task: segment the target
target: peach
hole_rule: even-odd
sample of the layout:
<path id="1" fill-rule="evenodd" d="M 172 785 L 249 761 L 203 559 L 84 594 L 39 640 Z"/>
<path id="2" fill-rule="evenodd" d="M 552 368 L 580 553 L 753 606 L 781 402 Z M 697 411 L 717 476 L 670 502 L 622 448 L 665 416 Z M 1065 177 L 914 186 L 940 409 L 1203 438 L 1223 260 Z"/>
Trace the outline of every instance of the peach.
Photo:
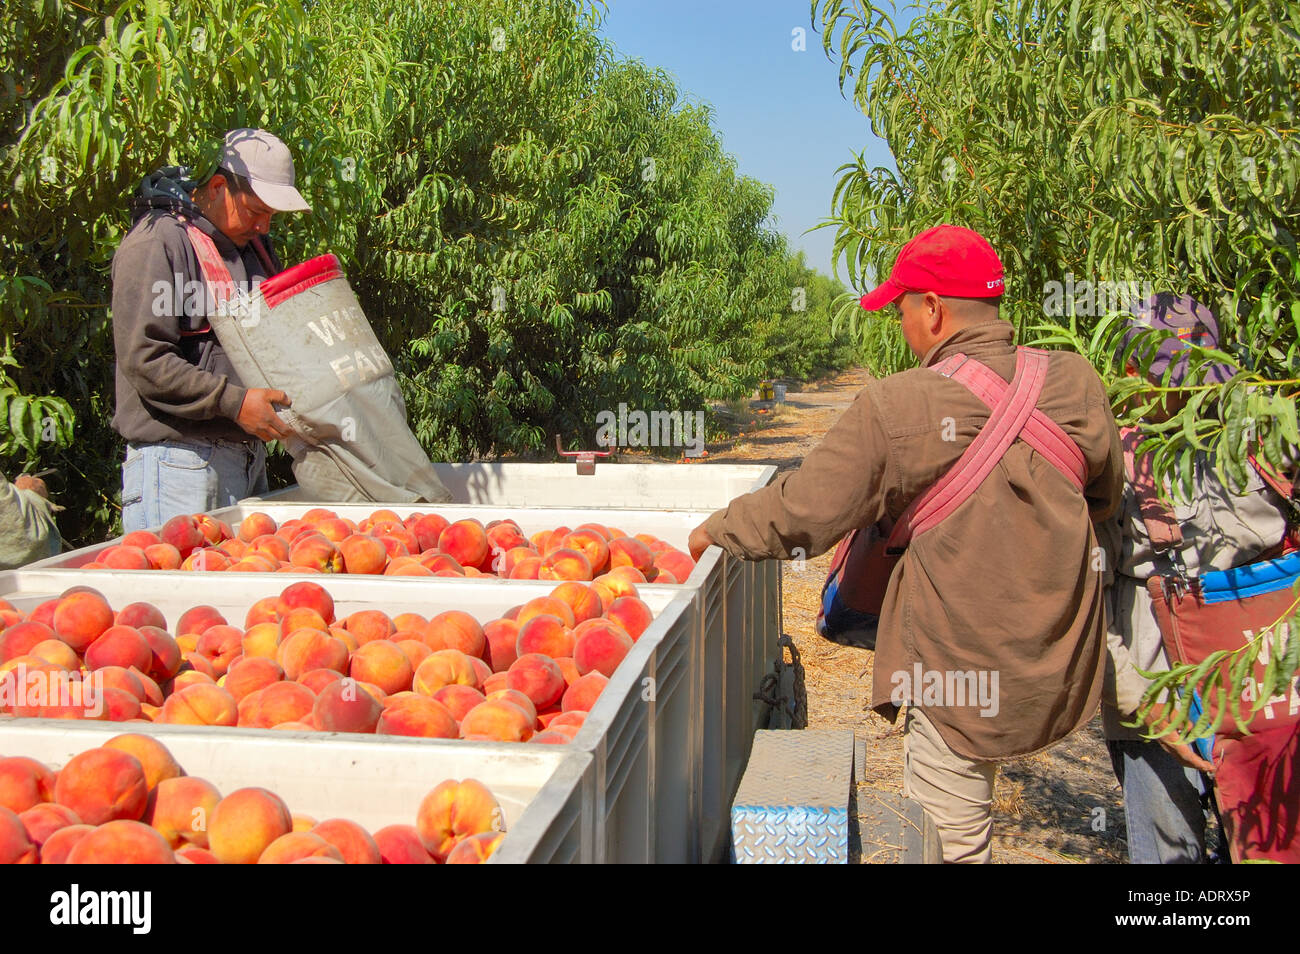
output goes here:
<path id="1" fill-rule="evenodd" d="M 335 847 L 339 852 L 344 862 L 350 864 L 381 864 L 382 860 L 379 848 L 375 841 L 367 831 L 355 822 L 342 819 L 330 819 L 316 825 L 311 832 Z"/>
<path id="2" fill-rule="evenodd" d="M 485 700 L 485 694 L 471 686 L 459 684 L 452 684 L 443 687 L 434 693 L 432 699 L 443 705 L 452 715 L 457 722 L 461 721 L 470 710 Z"/>
<path id="3" fill-rule="evenodd" d="M 307 858 L 326 857 L 342 862 L 344 858 L 337 848 L 319 836 L 310 832 L 292 831 L 281 836 L 267 846 L 257 860 L 257 864 L 287 864 Z"/>
<path id="4" fill-rule="evenodd" d="M 449 521 L 437 514 L 430 514 L 420 517 L 410 528 L 416 537 L 418 546 L 421 551 L 437 548 L 442 533 L 449 525 Z"/>
<path id="5" fill-rule="evenodd" d="M 71 809 L 87 824 L 96 825 L 119 819 L 137 820 L 143 816 L 147 804 L 148 788 L 143 766 L 135 756 L 117 749 L 97 748 L 80 753 L 69 760 L 58 775 L 54 790 L 54 801 Z"/>
<path id="6" fill-rule="evenodd" d="M 309 568 L 322 572 L 343 572 L 343 555 L 334 543 L 318 532 L 295 539 L 291 546 L 289 562 L 295 567 Z"/>
<path id="7" fill-rule="evenodd" d="M 275 622 L 261 622 L 247 628 L 241 639 L 241 647 L 242 655 L 247 659 L 258 657 L 274 660 L 277 655 L 282 636 L 279 624 Z"/>
<path id="8" fill-rule="evenodd" d="M 230 692 L 216 684 L 198 683 L 174 693 L 165 700 L 159 721 L 171 724 L 233 726 L 238 725 L 238 703 Z"/>
<path id="9" fill-rule="evenodd" d="M 604 573 L 609 567 L 610 552 L 609 545 L 604 536 L 592 529 L 578 529 L 567 535 L 560 541 L 561 547 L 571 549 L 581 553 L 587 558 L 592 576 Z"/>
<path id="10" fill-rule="evenodd" d="M 335 611 L 333 598 L 325 588 L 313 582 L 304 581 L 289 585 L 281 593 L 278 599 L 277 608 L 282 617 L 299 608 L 314 609 L 327 624 L 335 622 Z"/>
<path id="11" fill-rule="evenodd" d="M 28 621 L 18 623 L 7 628 L 0 635 L 0 664 L 20 656 L 32 654 L 35 647 L 56 637 L 53 629 L 41 623 Z"/>
<path id="12" fill-rule="evenodd" d="M 571 533 L 572 529 L 566 526 L 562 526 L 551 531 L 544 541 L 544 545 L 538 547 L 543 554 L 548 554 L 552 551 L 561 547 L 564 537 Z"/>
<path id="13" fill-rule="evenodd" d="M 487 641 L 481 624 L 470 614 L 460 611 L 453 610 L 440 613 L 433 617 L 424 631 L 423 641 L 433 650 L 454 649 L 473 657 L 483 658 L 487 648 Z"/>
<path id="14" fill-rule="evenodd" d="M 395 558 L 385 570 L 385 575 L 399 576 L 431 577 L 437 575 L 414 558 L 408 556 Z"/>
<path id="15" fill-rule="evenodd" d="M 512 548 L 502 553 L 498 560 L 494 555 L 493 570 L 502 578 L 508 578 L 521 561 L 528 559 L 540 559 L 541 555 L 530 545 L 525 545 Z"/>
<path id="16" fill-rule="evenodd" d="M 249 545 L 245 553 L 246 558 L 256 556 L 265 557 L 276 566 L 282 563 L 287 562 L 290 554 L 290 547 L 286 541 L 275 535 L 263 535 L 253 540 Z"/>
<path id="17" fill-rule="evenodd" d="M 208 540 L 193 516 L 179 515 L 167 521 L 162 527 L 159 534 L 162 542 L 175 546 L 183 559 L 188 557 L 194 549 L 205 545 Z"/>
<path id="18" fill-rule="evenodd" d="M 458 735 L 458 723 L 453 713 L 440 702 L 426 696 L 414 695 L 399 699 L 383 708 L 375 729 L 376 734 L 436 738 L 455 739 Z"/>
<path id="19" fill-rule="evenodd" d="M 157 681 L 165 681 L 179 672 L 183 661 L 182 652 L 178 643 L 164 628 L 147 625 L 141 625 L 138 630 L 150 648 L 151 658 L 145 674 Z"/>
<path id="20" fill-rule="evenodd" d="M 298 629 L 309 628 L 324 632 L 329 632 L 330 626 L 320 613 L 310 607 L 297 607 L 282 615 L 279 622 L 282 637 L 286 637 Z"/>
<path id="21" fill-rule="evenodd" d="M 414 671 L 427 656 L 433 651 L 419 639 L 414 637 L 408 638 L 397 638 L 403 636 L 403 631 L 398 631 L 394 636 L 394 642 L 407 657 Z"/>
<path id="22" fill-rule="evenodd" d="M 438 861 L 444 861 L 458 842 L 475 834 L 501 831 L 504 826 L 504 814 L 496 800 L 483 784 L 474 779 L 459 781 L 449 779 L 439 784 L 426 795 L 419 806 L 416 826 L 425 849 Z"/>
<path id="23" fill-rule="evenodd" d="M 623 580 L 634 585 L 636 584 L 648 582 L 648 578 L 643 570 L 635 566 L 629 565 L 619 565 L 613 567 L 606 575 Z"/>
<path id="24" fill-rule="evenodd" d="M 480 686 L 489 678 L 494 674 L 490 666 L 480 658 L 471 656 L 470 660 L 476 672 Z"/>
<path id="25" fill-rule="evenodd" d="M 573 659 L 579 674 L 584 675 L 592 671 L 597 671 L 611 678 L 618 666 L 632 649 L 633 641 L 628 633 L 618 623 L 608 619 L 593 619 L 579 625 L 574 631 L 576 642 L 573 654 Z"/>
<path id="26" fill-rule="evenodd" d="M 383 864 L 435 864 L 436 862 L 426 849 L 415 826 L 396 824 L 379 829 L 373 836 Z"/>
<path id="27" fill-rule="evenodd" d="M 394 693 L 410 689 L 414 674 L 414 670 L 409 659 L 398 645 L 388 640 L 374 640 L 360 647 L 352 654 L 349 664 L 349 674 L 355 679 L 376 684 L 386 693 Z"/>
<path id="28" fill-rule="evenodd" d="M 426 552 L 419 559 L 419 563 L 437 575 L 466 576 L 466 570 L 454 557 L 436 551 Z"/>
<path id="29" fill-rule="evenodd" d="M 528 714 L 535 724 L 538 717 L 538 708 L 530 698 L 522 692 L 514 689 L 507 688 L 492 692 L 486 698 L 490 700 L 502 700 L 512 703 Z"/>
<path id="30" fill-rule="evenodd" d="M 557 617 L 547 614 L 542 614 L 531 618 L 520 626 L 516 647 L 517 657 L 539 653 L 551 657 L 572 656 L 575 643 L 574 631 Z"/>
<path id="31" fill-rule="evenodd" d="M 570 628 L 576 625 L 576 619 L 570 604 L 553 596 L 531 598 L 519 608 L 518 612 L 513 618 L 521 627 L 535 616 L 546 614 L 555 616 L 562 620 L 565 626 Z"/>
<path id="32" fill-rule="evenodd" d="M 166 630 L 166 620 L 161 611 L 151 604 L 146 602 L 135 602 L 124 607 L 116 613 L 113 624 L 137 628 L 147 625 Z"/>
<path id="33" fill-rule="evenodd" d="M 350 521 L 335 517 L 320 521 L 317 525 L 317 531 L 337 545 L 350 536 L 355 534 L 355 526 Z"/>
<path id="34" fill-rule="evenodd" d="M 566 603 L 573 611 L 575 624 L 601 616 L 604 611 L 604 603 L 597 591 L 588 583 L 577 581 L 570 581 L 559 584 L 551 593 L 550 597 Z"/>
<path id="35" fill-rule="evenodd" d="M 589 711 L 608 682 L 608 678 L 598 671 L 592 671 L 580 677 L 573 685 L 568 687 L 563 693 L 561 706 L 565 712 L 576 711 Z"/>
<path id="36" fill-rule="evenodd" d="M 572 685 L 583 674 L 578 671 L 576 663 L 572 657 L 555 657 L 554 660 L 559 667 L 565 679 L 566 685 Z"/>
<path id="37" fill-rule="evenodd" d="M 96 670 L 96 677 L 104 688 L 112 688 L 126 691 L 139 701 L 146 701 L 145 687 L 138 670 L 125 668 L 118 666 L 110 666 Z"/>
<path id="38" fill-rule="evenodd" d="M 247 555 L 249 544 L 243 541 L 236 539 L 230 539 L 221 543 L 217 548 L 221 552 L 225 554 L 233 560 L 239 560 Z"/>
<path id="39" fill-rule="evenodd" d="M 518 706 L 503 699 L 484 701 L 465 715 L 460 724 L 460 738 L 465 739 L 476 737 L 494 741 L 513 742 L 527 741 L 534 732 L 535 719 Z"/>
<path id="40" fill-rule="evenodd" d="M 63 598 L 54 612 L 52 627 L 56 635 L 79 653 L 83 653 L 101 635 L 113 625 L 113 613 L 105 598 L 95 593 L 82 591 L 73 593 Z"/>
<path id="41" fill-rule="evenodd" d="M 114 820 L 100 826 L 79 839 L 67 856 L 67 864 L 175 864 L 175 856 L 164 838 L 152 828 L 136 820 Z"/>
<path id="42" fill-rule="evenodd" d="M 136 547 L 143 550 L 149 546 L 160 544 L 162 541 L 158 536 L 150 531 L 144 530 L 139 530 L 128 533 L 121 538 L 120 545 Z"/>
<path id="43" fill-rule="evenodd" d="M 316 826 L 318 820 L 311 816 L 298 813 L 292 813 L 293 831 L 309 831 Z"/>
<path id="44" fill-rule="evenodd" d="M 317 695 L 305 685 L 295 682 L 278 682 L 244 696 L 238 706 L 238 726 L 253 728 L 271 728 L 280 724 L 302 720 L 312 712 Z"/>
<path id="45" fill-rule="evenodd" d="M 653 554 L 644 543 L 634 538 L 622 537 L 611 540 L 609 544 L 611 569 L 621 566 L 631 566 L 644 573 L 654 565 Z"/>
<path id="46" fill-rule="evenodd" d="M 134 627 L 115 625 L 105 630 L 85 651 L 85 665 L 90 671 L 109 666 L 133 667 L 143 672 L 149 670 L 152 660 L 152 652 L 146 640 Z"/>
<path id="47" fill-rule="evenodd" d="M 451 523 L 439 536 L 438 549 L 453 558 L 463 566 L 477 566 L 489 558 L 490 550 L 486 532 L 482 524 L 474 519 L 465 519 Z"/>
<path id="48" fill-rule="evenodd" d="M 39 804 L 50 802 L 53 798 L 56 779 L 55 773 L 37 760 L 22 756 L 0 758 L 0 806 L 19 814 Z"/>
<path id="49" fill-rule="evenodd" d="M 75 671 L 81 667 L 81 659 L 72 648 L 62 641 L 56 638 L 50 638 L 31 647 L 30 655 L 70 672 Z"/>
<path id="50" fill-rule="evenodd" d="M 534 735 L 530 740 L 530 743 L 545 744 L 569 744 L 572 740 L 568 734 L 558 730 L 546 729 Z"/>
<path id="51" fill-rule="evenodd" d="M 680 582 L 684 582 L 692 573 L 696 564 L 687 554 L 679 550 L 670 548 L 655 556 L 654 564 L 659 570 L 669 572 Z"/>
<path id="52" fill-rule="evenodd" d="M 105 721 L 123 722 L 141 718 L 143 712 L 141 701 L 137 696 L 125 690 L 110 687 L 103 690 L 101 710 Z M 83 711 L 82 715 L 69 715 L 68 710 L 73 707 L 45 707 L 42 711 L 42 716 L 49 717 L 55 714 L 50 710 L 57 709 L 62 710 L 62 715 L 56 717 L 73 718 L 94 718 L 91 714 Z"/>
<path id="53" fill-rule="evenodd" d="M 484 864 L 495 852 L 505 836 L 504 832 L 483 832 L 463 839 L 456 843 L 446 857 L 445 864 Z M 538 741 L 536 737 L 532 741 Z"/>
<path id="54" fill-rule="evenodd" d="M 653 613 L 645 602 L 636 597 L 619 597 L 606 609 L 605 618 L 619 624 L 635 643 L 653 621 Z"/>
<path id="55" fill-rule="evenodd" d="M 129 733 L 116 736 L 103 743 L 103 748 L 119 750 L 135 757 L 141 764 L 148 789 L 153 790 L 163 781 L 183 776 L 183 770 L 164 744 L 151 736 L 134 733 Z"/>
<path id="56" fill-rule="evenodd" d="M 55 598 L 46 601 L 37 606 L 28 616 L 28 621 L 41 623 L 53 629 L 53 616 L 60 602 L 60 598 Z"/>
<path id="57" fill-rule="evenodd" d="M 343 560 L 344 571 L 351 574 L 382 574 L 387 564 L 389 556 L 388 551 L 380 541 L 366 534 L 353 534 L 340 542 L 339 547 Z"/>
<path id="58" fill-rule="evenodd" d="M 40 864 L 68 864 L 67 858 L 77 843 L 86 835 L 96 830 L 94 826 L 88 825 L 83 823 L 66 826 L 51 833 L 40 849 Z"/>
<path id="59" fill-rule="evenodd" d="M 278 625 L 281 615 L 278 608 L 279 597 L 266 597 L 256 601 L 245 616 L 244 625 L 246 630 L 264 623 L 274 623 Z"/>
<path id="60" fill-rule="evenodd" d="M 410 612 L 406 612 L 392 616 L 392 623 L 395 631 L 399 632 L 408 631 L 418 631 L 427 626 L 428 622 L 427 618 L 417 613 Z"/>
<path id="61" fill-rule="evenodd" d="M 192 845 L 185 845 L 174 850 L 177 863 L 208 864 L 220 864 L 215 856 L 207 849 Z"/>
<path id="62" fill-rule="evenodd" d="M 261 536 L 274 534 L 278 528 L 275 520 L 263 512 L 254 512 L 245 517 L 240 523 L 237 538 L 245 543 L 251 543 Z"/>
<path id="63" fill-rule="evenodd" d="M 570 740 L 574 739 L 582 727 L 577 724 L 555 724 L 553 720 L 551 726 L 545 731 L 562 734 Z M 587 714 L 584 712 L 578 712 L 575 714 Z"/>
<path id="64" fill-rule="evenodd" d="M 514 565 L 509 574 L 509 579 L 540 579 L 541 557 L 526 557 L 521 559 Z"/>
<path id="65" fill-rule="evenodd" d="M 237 627 L 221 624 L 207 628 L 200 636 L 195 650 L 199 654 L 210 661 L 215 678 L 225 674 L 234 658 L 242 653 L 243 632 Z"/>
<path id="66" fill-rule="evenodd" d="M 180 569 L 201 572 L 220 572 L 229 569 L 233 562 L 225 553 L 215 547 L 207 547 L 192 551 L 190 555 L 183 560 Z"/>
<path id="67" fill-rule="evenodd" d="M 349 615 L 344 622 L 344 626 L 357 640 L 358 644 L 363 645 L 375 640 L 388 640 L 396 631 L 393 621 L 388 615 L 378 610 L 360 610 Z"/>
<path id="68" fill-rule="evenodd" d="M 39 849 L 55 831 L 72 825 L 83 824 L 81 820 L 71 808 L 54 803 L 40 803 L 17 815 L 31 841 Z"/>
<path id="69" fill-rule="evenodd" d="M 517 647 L 519 624 L 513 620 L 503 618 L 490 621 L 482 626 L 487 645 L 486 658 L 494 672 L 503 672 L 517 659 Z"/>
<path id="70" fill-rule="evenodd" d="M 296 681 L 310 690 L 314 696 L 330 684 L 346 677 L 341 672 L 331 669 L 320 668 L 320 669 L 311 670 L 301 675 Z"/>
<path id="71" fill-rule="evenodd" d="M 219 789 L 201 777 L 179 776 L 162 780 L 150 795 L 147 809 L 143 820 L 161 834 L 173 849 L 188 844 L 203 848 L 208 848 L 208 822 L 222 798 Z"/>
<path id="72" fill-rule="evenodd" d="M 175 634 L 178 638 L 191 634 L 201 635 L 208 628 L 218 625 L 227 625 L 227 621 L 221 613 L 214 607 L 206 605 L 198 605 L 184 612 L 177 623 Z"/>
<path id="73" fill-rule="evenodd" d="M 356 680 L 349 678 L 334 682 L 322 689 L 315 701 L 313 709 L 313 722 L 319 730 L 339 732 L 373 733 L 384 710 L 379 701 L 362 687 Z"/>
<path id="74" fill-rule="evenodd" d="M 281 667 L 272 659 L 261 657 L 247 657 L 229 670 L 223 685 L 235 700 L 237 704 L 251 693 L 283 680 L 284 673 Z"/>
<path id="75" fill-rule="evenodd" d="M 494 554 L 503 554 L 512 549 L 529 546 L 528 540 L 513 521 L 501 521 L 488 526 L 485 533 L 490 547 Z"/>
<path id="76" fill-rule="evenodd" d="M 480 688 L 482 692 L 486 694 L 507 688 L 507 671 L 496 672 L 485 681 Z"/>
<path id="77" fill-rule="evenodd" d="M 196 669 L 182 671 L 170 681 L 170 691 L 165 694 L 169 696 L 195 684 L 216 684 L 210 672 Z"/>
<path id="78" fill-rule="evenodd" d="M 231 538 L 233 534 L 225 523 L 206 513 L 197 513 L 192 516 L 196 525 L 208 543 L 214 545 Z"/>
<path id="79" fill-rule="evenodd" d="M 208 819 L 209 848 L 221 864 L 250 864 L 256 862 L 273 842 L 292 831 L 291 813 L 280 798 L 266 789 L 250 787 L 240 789 L 224 797 L 215 807 Z"/>
<path id="80" fill-rule="evenodd" d="M 583 552 L 567 547 L 557 547 L 544 556 L 539 567 L 538 578 L 542 580 L 564 580 L 589 581 L 593 579 L 592 566 Z"/>
<path id="81" fill-rule="evenodd" d="M 160 543 L 144 548 L 144 552 L 152 570 L 175 570 L 179 569 L 183 560 L 181 553 L 174 545 L 167 543 Z"/>
<path id="82" fill-rule="evenodd" d="M 563 696 L 566 690 L 566 684 L 562 673 L 550 656 L 531 652 L 521 654 L 507 672 L 507 687 L 521 692 L 529 698 L 537 709 L 546 708 Z"/>
<path id="83" fill-rule="evenodd" d="M 414 674 L 413 690 L 423 695 L 430 696 L 446 685 L 457 684 L 468 685 L 476 688 L 480 686 L 479 676 L 468 656 L 458 650 L 451 649 L 433 651 L 420 665 Z"/>
<path id="84" fill-rule="evenodd" d="M 316 629 L 307 628 L 294 631 L 280 645 L 276 659 L 283 669 L 287 680 L 295 680 L 304 673 L 314 669 L 324 668 L 336 670 L 341 673 L 346 671 L 349 653 L 345 644 L 340 640 Z"/>

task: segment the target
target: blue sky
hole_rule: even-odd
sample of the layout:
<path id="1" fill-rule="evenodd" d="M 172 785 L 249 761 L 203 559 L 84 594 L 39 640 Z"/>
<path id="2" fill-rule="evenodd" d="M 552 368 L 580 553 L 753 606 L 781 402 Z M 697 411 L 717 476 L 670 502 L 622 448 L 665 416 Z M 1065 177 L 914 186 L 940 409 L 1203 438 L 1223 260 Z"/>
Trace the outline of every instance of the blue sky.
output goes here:
<path id="1" fill-rule="evenodd" d="M 828 59 L 821 46 L 821 35 L 813 31 L 808 0 L 608 0 L 608 13 L 601 31 L 623 57 L 639 59 L 672 73 L 686 98 L 713 106 L 714 123 L 726 151 L 735 157 L 740 172 L 775 187 L 774 224 L 788 236 L 792 248 L 804 248 L 809 265 L 832 275 L 833 228 L 801 234 L 830 215 L 837 168 L 865 148 L 868 165 L 894 166 L 886 145 L 871 133 L 867 119 L 838 89 L 838 64 Z M 794 29 L 803 28 L 805 50 L 795 50 Z M 840 280 L 848 276 L 841 263 Z"/>

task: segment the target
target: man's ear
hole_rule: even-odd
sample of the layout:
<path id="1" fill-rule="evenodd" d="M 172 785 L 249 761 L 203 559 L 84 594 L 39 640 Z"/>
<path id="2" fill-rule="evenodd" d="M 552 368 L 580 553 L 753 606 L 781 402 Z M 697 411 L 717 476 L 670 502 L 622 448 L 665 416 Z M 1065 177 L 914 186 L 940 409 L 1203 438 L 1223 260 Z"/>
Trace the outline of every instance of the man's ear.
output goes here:
<path id="1" fill-rule="evenodd" d="M 937 338 L 941 334 L 945 309 L 942 301 L 936 293 L 926 292 L 923 299 L 924 305 L 928 310 L 925 320 L 930 333 Z"/>

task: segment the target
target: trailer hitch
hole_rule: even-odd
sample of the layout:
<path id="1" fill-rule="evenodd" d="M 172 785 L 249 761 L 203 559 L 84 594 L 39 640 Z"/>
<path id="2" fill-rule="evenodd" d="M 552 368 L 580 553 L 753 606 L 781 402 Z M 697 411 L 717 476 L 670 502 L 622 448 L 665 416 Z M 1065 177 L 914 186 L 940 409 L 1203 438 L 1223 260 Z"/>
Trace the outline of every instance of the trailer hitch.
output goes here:
<path id="1" fill-rule="evenodd" d="M 585 450 L 573 451 L 567 451 L 563 449 L 560 436 L 557 432 L 555 439 L 557 452 L 563 457 L 575 458 L 577 475 L 590 476 L 595 474 L 596 458 L 610 457 L 614 454 L 614 450 L 596 451 Z"/>

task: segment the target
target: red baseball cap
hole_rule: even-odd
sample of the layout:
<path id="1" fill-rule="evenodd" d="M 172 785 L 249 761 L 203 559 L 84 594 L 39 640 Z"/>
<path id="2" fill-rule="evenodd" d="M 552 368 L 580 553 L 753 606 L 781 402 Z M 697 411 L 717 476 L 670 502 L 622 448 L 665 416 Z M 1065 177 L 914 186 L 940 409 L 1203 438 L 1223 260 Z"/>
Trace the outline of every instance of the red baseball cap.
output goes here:
<path id="1" fill-rule="evenodd" d="M 906 292 L 932 292 L 941 296 L 984 298 L 1001 296 L 1004 291 L 1003 265 L 987 240 L 976 231 L 943 223 L 920 233 L 902 248 L 889 277 L 883 284 L 859 300 L 863 308 L 871 311 L 880 310 L 895 301 Z"/>

